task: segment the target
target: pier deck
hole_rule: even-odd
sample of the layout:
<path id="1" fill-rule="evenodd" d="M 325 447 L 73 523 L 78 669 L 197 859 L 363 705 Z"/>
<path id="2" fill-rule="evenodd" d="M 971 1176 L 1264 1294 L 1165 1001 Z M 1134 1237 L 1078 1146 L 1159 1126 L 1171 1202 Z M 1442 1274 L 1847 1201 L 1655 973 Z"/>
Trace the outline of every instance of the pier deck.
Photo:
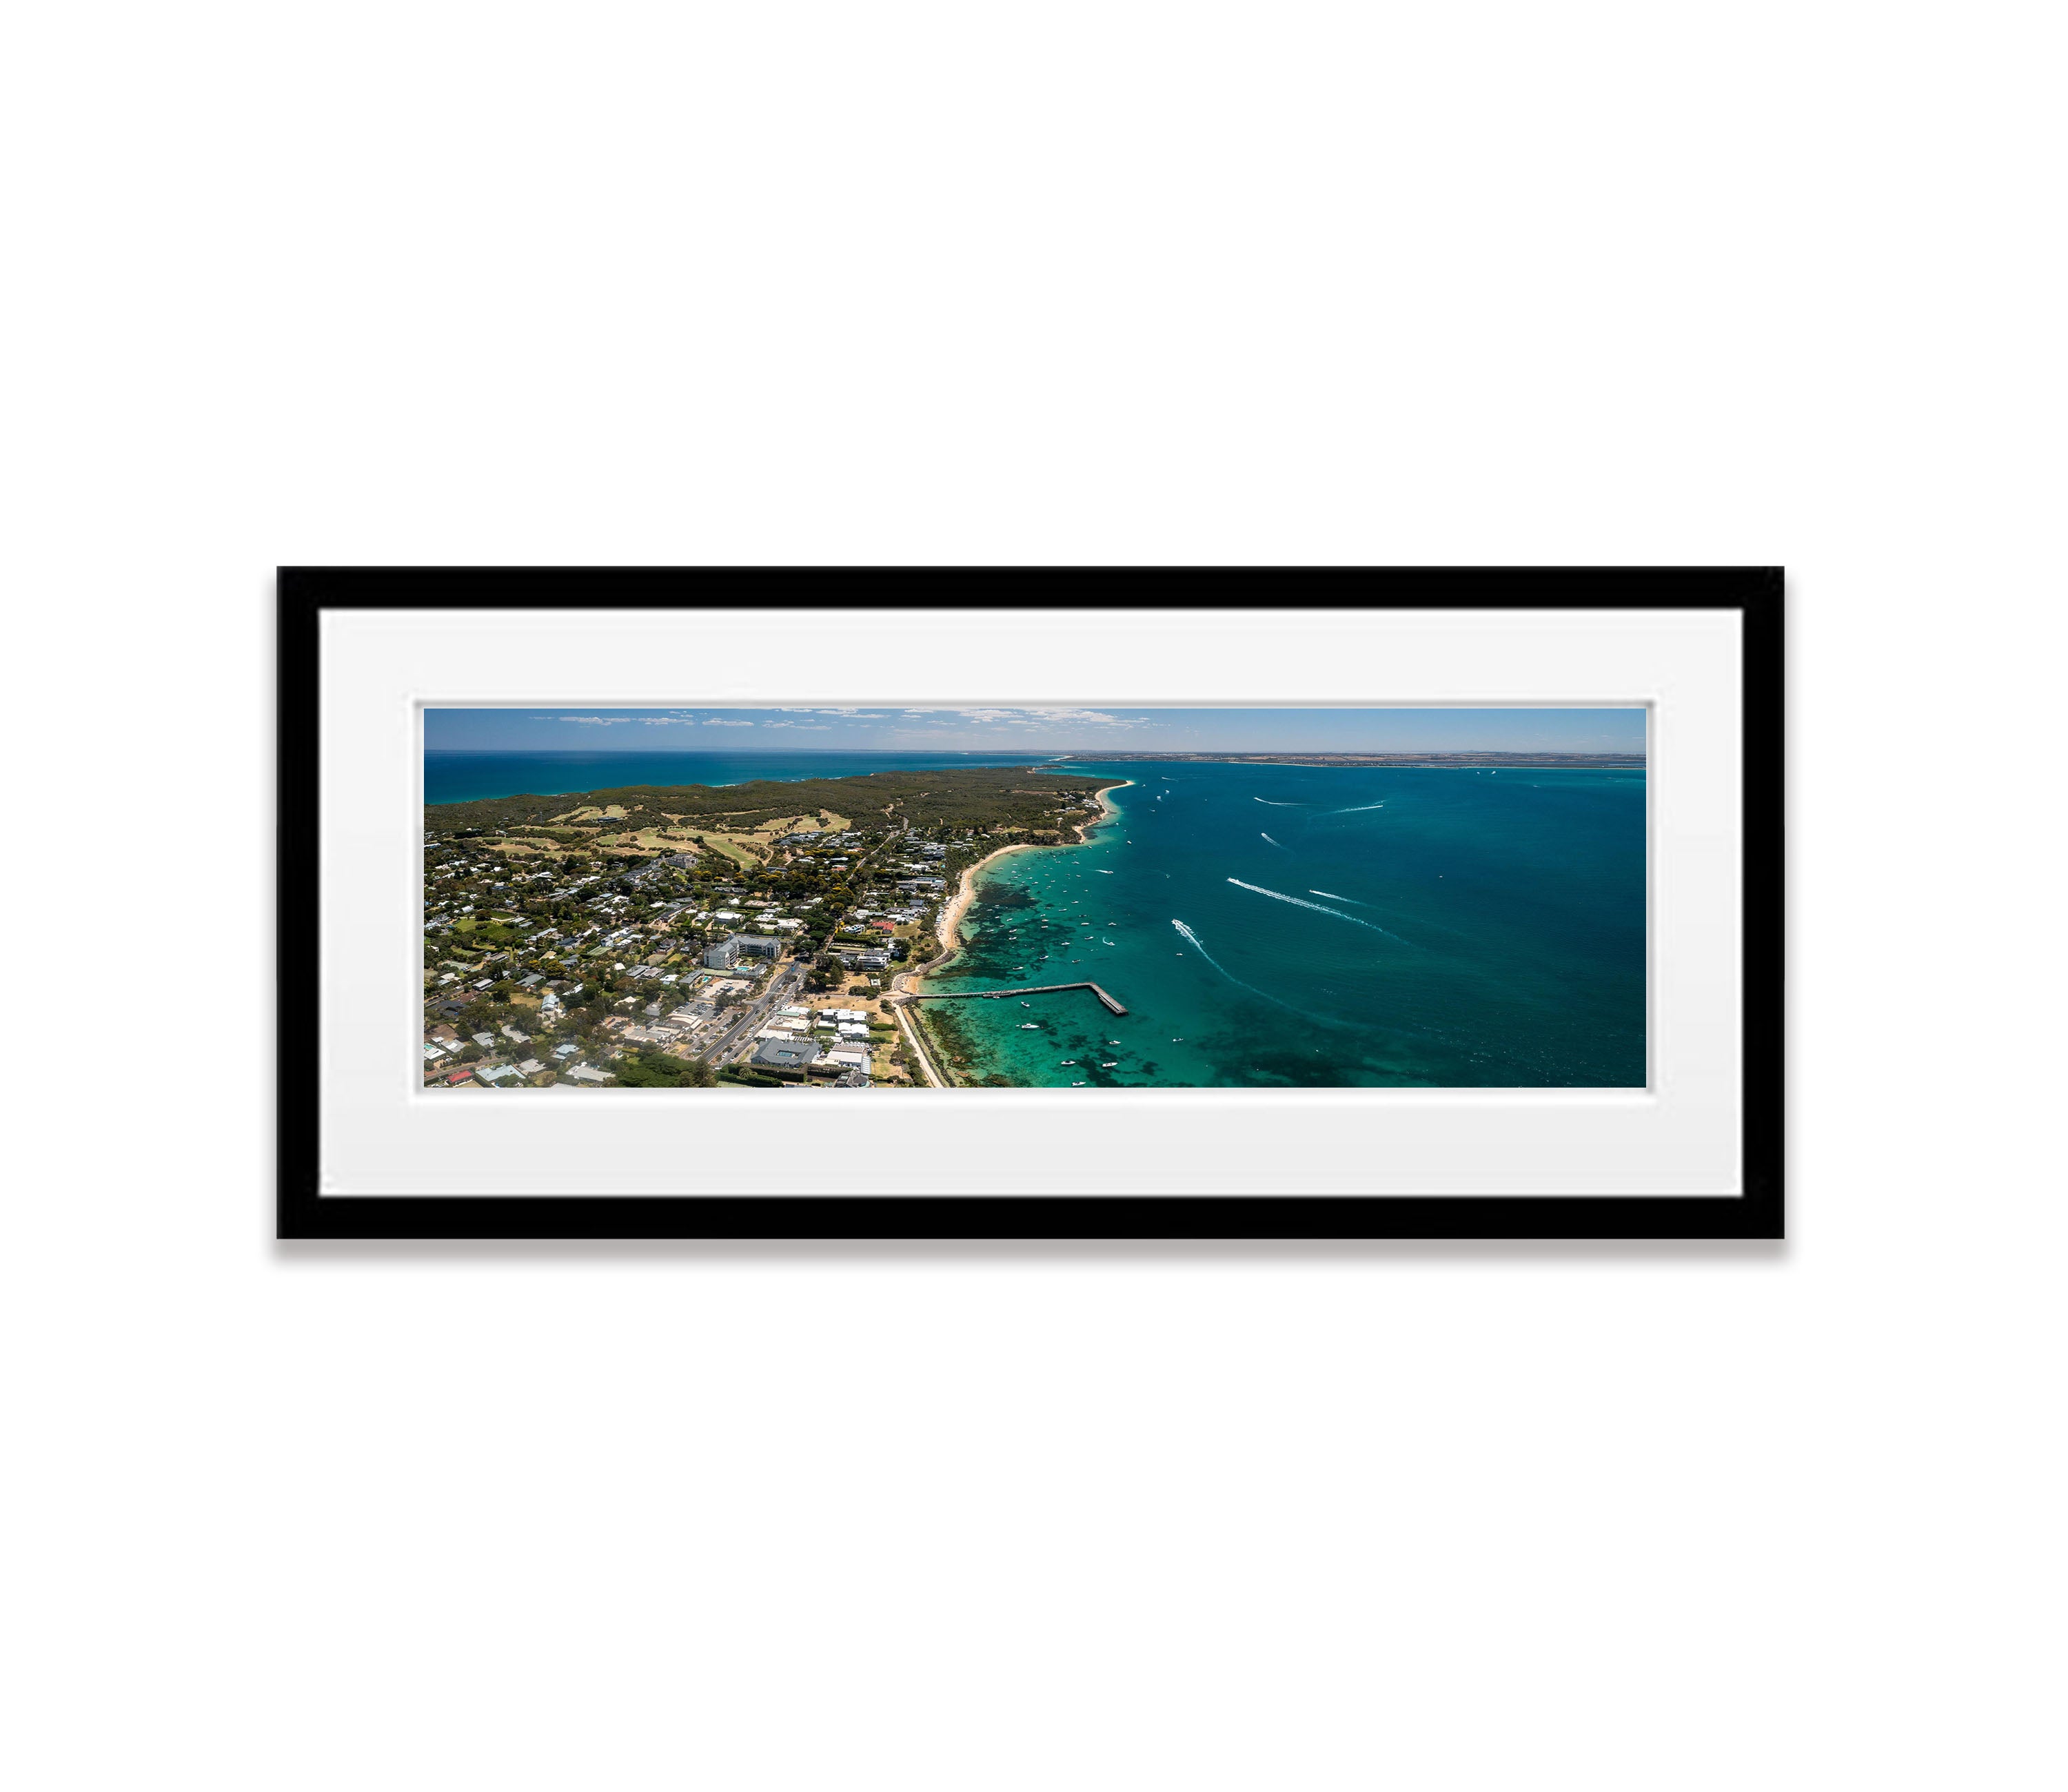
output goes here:
<path id="1" fill-rule="evenodd" d="M 1129 1010 L 1094 981 L 1081 981 L 1050 985 L 1033 986 L 989 991 L 927 992 L 902 991 L 892 999 L 906 1001 L 955 999 L 998 999 L 1088 988 L 1110 1012 L 1117 1015 L 1126 1015 Z"/>

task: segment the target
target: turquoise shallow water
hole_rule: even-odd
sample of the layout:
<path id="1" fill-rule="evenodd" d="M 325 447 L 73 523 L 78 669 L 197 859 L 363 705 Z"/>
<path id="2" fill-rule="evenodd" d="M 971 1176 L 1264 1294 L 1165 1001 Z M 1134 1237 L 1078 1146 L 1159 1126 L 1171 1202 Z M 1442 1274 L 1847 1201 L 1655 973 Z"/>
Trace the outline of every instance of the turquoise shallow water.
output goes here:
<path id="1" fill-rule="evenodd" d="M 1645 1080 L 1645 786 L 1643 772 L 1476 771 L 1184 764 L 1170 768 L 1081 761 L 1066 769 L 1137 779 L 1109 795 L 1118 813 L 1081 847 L 1015 851 L 986 868 L 964 927 L 968 948 L 929 989 L 979 989 L 1093 979 L 1130 1010 L 1117 1018 L 1085 992 L 951 1006 L 979 1050 L 971 1070 L 1035 1086 L 1345 1087 L 1642 1087 Z"/>

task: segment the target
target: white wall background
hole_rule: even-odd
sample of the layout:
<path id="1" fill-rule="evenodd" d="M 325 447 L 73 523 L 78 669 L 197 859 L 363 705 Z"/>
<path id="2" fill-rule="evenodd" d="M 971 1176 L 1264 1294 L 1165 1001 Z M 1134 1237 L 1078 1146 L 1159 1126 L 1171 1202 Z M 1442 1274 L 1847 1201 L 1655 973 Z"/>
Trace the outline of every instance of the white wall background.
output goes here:
<path id="1" fill-rule="evenodd" d="M 0 1778 L 22 1788 L 890 1790 L 2039 1787 L 2061 1784 L 2062 1247 L 2058 695 L 2062 404 L 2059 12 L 2035 5 L 1104 6 L 253 6 L 16 8 L 1 34 L 9 840 Z M 1794 575 L 1794 1240 L 1783 1250 L 281 1250 L 269 1244 L 269 1131 L 270 1017 L 269 567 L 309 562 L 1766 562 Z"/>

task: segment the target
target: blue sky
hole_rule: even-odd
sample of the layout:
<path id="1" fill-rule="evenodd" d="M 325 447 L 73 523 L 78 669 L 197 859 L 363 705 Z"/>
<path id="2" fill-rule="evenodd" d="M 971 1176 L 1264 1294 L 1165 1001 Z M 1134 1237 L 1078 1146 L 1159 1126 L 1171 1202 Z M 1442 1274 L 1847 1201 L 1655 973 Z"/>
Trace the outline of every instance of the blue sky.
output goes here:
<path id="1" fill-rule="evenodd" d="M 425 711 L 425 746 L 430 750 L 861 750 L 1358 752 L 1471 750 L 1639 753 L 1646 742 L 1643 709 L 1105 709 L 880 705 L 764 709 L 690 708 L 664 709 L 442 709 Z"/>

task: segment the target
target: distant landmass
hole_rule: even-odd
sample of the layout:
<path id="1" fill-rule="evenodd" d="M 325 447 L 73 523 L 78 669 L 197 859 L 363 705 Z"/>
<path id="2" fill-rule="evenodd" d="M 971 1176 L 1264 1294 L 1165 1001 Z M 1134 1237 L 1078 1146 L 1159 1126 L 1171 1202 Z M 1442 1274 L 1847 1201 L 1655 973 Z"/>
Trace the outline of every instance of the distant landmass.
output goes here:
<path id="1" fill-rule="evenodd" d="M 1486 752 L 1362 754 L 1336 753 L 1252 754 L 1199 752 L 1131 753 L 1105 751 L 1058 755 L 1054 763 L 1093 759 L 1099 762 L 1199 762 L 1314 766 L 1520 768 L 1544 770 L 1642 770 L 1647 762 L 1644 754 Z"/>
<path id="2" fill-rule="evenodd" d="M 1055 828 L 1057 804 L 1085 797 L 1117 779 L 1056 772 L 1049 763 L 1021 761 L 1003 766 L 938 766 L 917 770 L 879 770 L 849 777 L 809 777 L 715 785 L 631 785 L 575 792 L 531 793 L 425 806 L 425 827 L 437 832 L 502 829 L 564 822 L 577 827 L 601 825 L 596 817 L 605 810 L 633 827 L 750 821 L 755 818 L 806 815 L 825 807 L 869 827 L 956 827 Z M 1043 781 L 1030 786 L 1030 774 Z"/>

